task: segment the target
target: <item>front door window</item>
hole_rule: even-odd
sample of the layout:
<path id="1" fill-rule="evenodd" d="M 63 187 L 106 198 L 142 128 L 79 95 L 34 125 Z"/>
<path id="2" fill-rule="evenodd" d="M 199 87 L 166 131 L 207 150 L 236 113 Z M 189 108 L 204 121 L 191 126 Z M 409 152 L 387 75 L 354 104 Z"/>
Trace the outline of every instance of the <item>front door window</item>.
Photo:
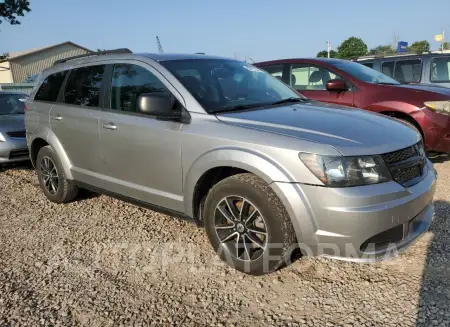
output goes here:
<path id="1" fill-rule="evenodd" d="M 291 67 L 290 85 L 295 89 L 299 91 L 310 90 L 326 90 L 326 83 L 330 80 L 335 79 L 340 77 L 328 70 L 324 68 L 307 64 L 293 64 Z"/>

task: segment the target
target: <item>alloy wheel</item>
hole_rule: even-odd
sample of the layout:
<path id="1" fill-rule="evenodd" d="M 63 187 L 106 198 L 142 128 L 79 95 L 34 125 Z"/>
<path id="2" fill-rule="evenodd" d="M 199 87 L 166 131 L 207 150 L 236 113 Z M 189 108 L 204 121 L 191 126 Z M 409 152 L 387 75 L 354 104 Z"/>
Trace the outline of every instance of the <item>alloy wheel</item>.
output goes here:
<path id="1" fill-rule="evenodd" d="M 215 215 L 214 224 L 216 233 L 222 245 L 231 255 L 240 260 L 247 261 L 254 261 L 261 257 L 267 247 L 268 235 L 266 224 L 263 217 L 257 207 L 244 197 L 238 196 L 227 196 L 219 202 L 215 210 Z"/>
<path id="2" fill-rule="evenodd" d="M 59 177 L 57 168 L 53 161 L 48 157 L 43 157 L 40 164 L 40 169 L 44 186 L 50 194 L 56 194 L 58 190 Z"/>

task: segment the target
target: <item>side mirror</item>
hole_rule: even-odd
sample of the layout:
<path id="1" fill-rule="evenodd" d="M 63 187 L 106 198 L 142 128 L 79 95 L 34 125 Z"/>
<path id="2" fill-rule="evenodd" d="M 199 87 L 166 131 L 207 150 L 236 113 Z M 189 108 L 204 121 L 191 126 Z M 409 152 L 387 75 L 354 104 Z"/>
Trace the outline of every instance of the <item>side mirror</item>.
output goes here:
<path id="1" fill-rule="evenodd" d="M 154 93 L 150 94 L 144 94 L 140 95 L 137 101 L 137 107 L 139 112 L 145 114 L 155 116 L 159 119 L 164 120 L 180 120 L 182 117 L 182 111 L 173 111 L 174 104 L 176 100 L 170 95 L 166 93 Z"/>
<path id="2" fill-rule="evenodd" d="M 348 87 L 344 81 L 339 79 L 333 79 L 326 82 L 326 89 L 329 91 L 344 91 L 348 90 Z"/>

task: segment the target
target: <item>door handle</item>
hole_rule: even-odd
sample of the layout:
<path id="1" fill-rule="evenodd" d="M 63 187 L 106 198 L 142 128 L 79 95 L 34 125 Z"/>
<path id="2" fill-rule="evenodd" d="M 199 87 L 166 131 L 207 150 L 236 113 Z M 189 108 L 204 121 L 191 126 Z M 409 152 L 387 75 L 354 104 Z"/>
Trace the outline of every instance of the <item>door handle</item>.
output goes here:
<path id="1" fill-rule="evenodd" d="M 106 124 L 102 124 L 102 127 L 106 129 L 112 130 L 116 130 L 117 128 L 117 126 L 112 123 L 108 123 Z"/>
<path id="2" fill-rule="evenodd" d="M 55 116 L 51 116 L 51 119 L 58 121 L 60 121 L 64 118 L 62 117 L 58 114 Z"/>

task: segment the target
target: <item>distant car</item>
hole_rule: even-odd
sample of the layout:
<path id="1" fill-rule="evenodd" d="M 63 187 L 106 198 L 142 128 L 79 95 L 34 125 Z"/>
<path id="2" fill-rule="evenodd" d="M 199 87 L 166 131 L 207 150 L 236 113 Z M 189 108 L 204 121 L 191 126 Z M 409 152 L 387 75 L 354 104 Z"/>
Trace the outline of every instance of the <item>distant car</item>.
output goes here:
<path id="1" fill-rule="evenodd" d="M 434 111 L 448 107 L 450 100 L 450 88 L 427 85 L 404 85 L 382 73 L 358 63 L 346 60 L 319 58 L 312 59 L 288 59 L 257 63 L 256 65 L 282 80 L 303 95 L 311 99 L 365 109 L 399 119 L 420 132 L 424 140 L 426 150 L 446 153 L 450 153 L 450 118 Z"/>
<path id="2" fill-rule="evenodd" d="M 393 78 L 402 83 L 425 84 L 429 84 L 439 86 L 450 87 L 450 53 L 445 54 L 432 53 L 434 54 L 428 54 L 416 55 L 412 54 L 406 55 L 397 55 L 377 57 L 363 57 L 356 59 L 357 62 L 381 72 Z"/>
<path id="3" fill-rule="evenodd" d="M 7 92 L 0 92 L 0 165 L 29 160 L 29 152 L 27 147 L 24 120 L 25 103 L 28 97 L 26 94 Z"/>

